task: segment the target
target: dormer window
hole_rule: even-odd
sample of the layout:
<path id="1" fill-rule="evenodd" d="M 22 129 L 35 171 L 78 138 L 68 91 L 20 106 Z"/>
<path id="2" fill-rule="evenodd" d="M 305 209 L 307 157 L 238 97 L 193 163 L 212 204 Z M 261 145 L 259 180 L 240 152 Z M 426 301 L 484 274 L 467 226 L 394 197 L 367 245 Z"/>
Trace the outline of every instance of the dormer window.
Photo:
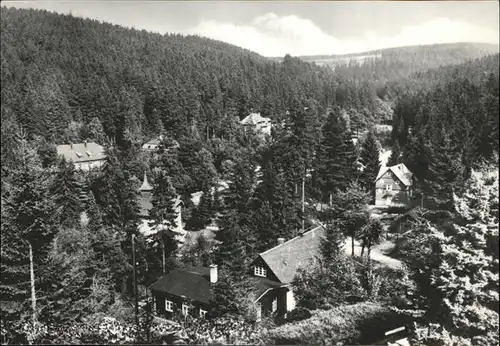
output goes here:
<path id="1" fill-rule="evenodd" d="M 254 266 L 254 272 L 255 276 L 267 277 L 266 276 L 266 269 L 263 267 L 258 266 Z"/>

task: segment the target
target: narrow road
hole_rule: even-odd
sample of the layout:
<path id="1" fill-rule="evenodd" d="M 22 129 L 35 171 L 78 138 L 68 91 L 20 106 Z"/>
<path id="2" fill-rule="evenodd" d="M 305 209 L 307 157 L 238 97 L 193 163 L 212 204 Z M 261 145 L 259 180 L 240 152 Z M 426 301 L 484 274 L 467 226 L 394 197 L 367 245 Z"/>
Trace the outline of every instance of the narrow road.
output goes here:
<path id="1" fill-rule="evenodd" d="M 401 261 L 385 255 L 390 252 L 394 248 L 394 244 L 389 241 L 385 241 L 372 247 L 370 256 L 373 261 L 383 264 L 391 268 L 395 269 L 399 269 L 403 267 L 403 265 Z M 344 247 L 345 252 L 350 255 L 352 251 L 351 248 L 351 239 L 349 236 L 346 240 Z M 355 247 L 354 252 L 356 256 L 361 256 L 361 245 L 359 241 L 355 240 Z M 367 251 L 365 247 L 365 256 Z"/>

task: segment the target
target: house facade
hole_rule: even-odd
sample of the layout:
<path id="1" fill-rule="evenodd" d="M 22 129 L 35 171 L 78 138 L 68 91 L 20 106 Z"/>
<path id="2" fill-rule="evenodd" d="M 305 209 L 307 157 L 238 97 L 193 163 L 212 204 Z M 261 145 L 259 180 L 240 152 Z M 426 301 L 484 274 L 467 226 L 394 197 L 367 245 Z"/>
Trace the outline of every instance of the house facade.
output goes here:
<path id="1" fill-rule="evenodd" d="M 266 117 L 262 117 L 259 113 L 252 113 L 240 121 L 240 124 L 247 126 L 254 129 L 257 132 L 264 135 L 270 135 L 272 126 L 271 119 Z"/>
<path id="2" fill-rule="evenodd" d="M 413 174 L 403 163 L 389 167 L 382 167 L 379 172 L 375 181 L 375 206 L 409 206 L 410 204 L 413 192 L 414 180 Z"/>
<path id="3" fill-rule="evenodd" d="M 212 298 L 212 287 L 218 280 L 217 265 L 211 265 L 209 268 L 205 267 L 196 267 L 184 269 L 176 269 L 161 278 L 150 286 L 154 301 L 156 313 L 164 316 L 168 318 L 176 314 L 189 315 L 195 317 L 205 317 L 210 311 L 210 302 Z"/>
<path id="4" fill-rule="evenodd" d="M 304 268 L 314 263 L 319 254 L 321 241 L 325 235 L 325 230 L 323 226 L 314 226 L 309 230 L 304 232 L 300 235 L 287 241 L 282 238 L 278 239 L 278 245 L 262 253 L 252 262 L 251 267 L 253 277 L 257 284 L 257 289 L 258 293 L 255 303 L 259 305 L 261 315 L 272 313 L 282 315 L 295 308 L 295 300 L 293 291 L 290 285 L 299 268 Z"/>
<path id="5" fill-rule="evenodd" d="M 93 142 L 85 142 L 83 143 L 73 143 L 62 145 L 58 145 L 56 148 L 58 157 L 64 157 L 65 160 L 73 162 L 76 170 L 88 171 L 92 169 L 100 168 L 104 163 L 106 159 L 103 146 Z"/>

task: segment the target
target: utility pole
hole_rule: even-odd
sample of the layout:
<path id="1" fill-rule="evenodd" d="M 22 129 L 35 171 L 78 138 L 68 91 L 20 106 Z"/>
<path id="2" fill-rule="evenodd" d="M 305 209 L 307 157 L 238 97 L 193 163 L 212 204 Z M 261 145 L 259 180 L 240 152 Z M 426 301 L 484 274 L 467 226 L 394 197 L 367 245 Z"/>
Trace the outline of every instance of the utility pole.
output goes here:
<path id="1" fill-rule="evenodd" d="M 302 231 L 306 230 L 305 229 L 305 177 L 303 177 L 302 180 Z"/>
<path id="2" fill-rule="evenodd" d="M 133 270 L 133 280 L 134 290 L 135 310 L 135 321 L 137 326 L 139 326 L 138 313 L 138 305 L 137 286 L 136 267 L 135 246 L 135 234 L 133 234 L 131 239 L 132 241 L 132 250 Z"/>
<path id="3" fill-rule="evenodd" d="M 32 305 L 32 318 L 33 326 L 35 326 L 36 322 L 36 303 L 35 282 L 34 273 L 33 256 L 33 252 L 31 242 L 28 241 L 29 249 L 30 270 L 31 295 Z"/>

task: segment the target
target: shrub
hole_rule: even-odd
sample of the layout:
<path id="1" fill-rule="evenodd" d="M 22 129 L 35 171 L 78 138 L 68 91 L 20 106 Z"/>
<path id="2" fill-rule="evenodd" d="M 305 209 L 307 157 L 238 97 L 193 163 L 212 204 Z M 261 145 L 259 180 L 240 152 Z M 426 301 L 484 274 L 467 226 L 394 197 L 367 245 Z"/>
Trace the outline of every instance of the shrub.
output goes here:
<path id="1" fill-rule="evenodd" d="M 309 318 L 312 316 L 310 311 L 308 309 L 301 307 L 297 307 L 288 313 L 286 317 L 286 322 L 288 322 L 301 321 Z"/>
<path id="2" fill-rule="evenodd" d="M 399 315 L 395 312 L 391 311 L 388 307 L 378 304 L 366 302 L 362 303 L 337 307 L 328 311 L 314 312 L 312 317 L 308 319 L 281 326 L 266 333 L 263 337 L 268 344 L 326 344 L 330 345 L 341 344 L 367 344 L 376 342 L 384 337 L 384 332 L 395 327 L 399 327 L 402 322 Z"/>

